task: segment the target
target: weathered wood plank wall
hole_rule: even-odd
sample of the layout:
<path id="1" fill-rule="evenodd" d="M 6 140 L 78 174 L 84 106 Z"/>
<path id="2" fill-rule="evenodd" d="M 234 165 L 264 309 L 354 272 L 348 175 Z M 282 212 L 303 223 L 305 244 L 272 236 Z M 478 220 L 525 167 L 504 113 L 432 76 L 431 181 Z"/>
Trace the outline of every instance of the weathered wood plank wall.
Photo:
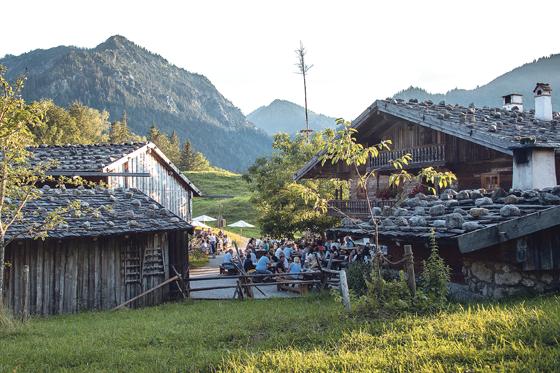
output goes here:
<path id="1" fill-rule="evenodd" d="M 151 177 L 125 177 L 109 176 L 107 183 L 112 188 L 120 187 L 135 188 L 140 190 L 186 221 L 191 221 L 191 210 L 192 191 L 184 187 L 178 180 L 152 152 L 147 151 L 140 153 L 134 157 L 130 157 L 128 161 L 117 167 L 112 172 L 150 173 Z"/>
<path id="2" fill-rule="evenodd" d="M 170 265 L 183 267 L 186 260 L 186 241 L 184 231 L 151 234 L 147 233 L 123 236 L 93 238 L 32 240 L 20 241 L 11 244 L 7 249 L 6 261 L 10 264 L 5 276 L 6 282 L 5 302 L 16 314 L 21 311 L 22 278 L 24 265 L 29 265 L 30 269 L 29 309 L 30 313 L 44 315 L 77 312 L 87 310 L 110 309 L 152 287 L 156 286 L 170 277 Z M 170 287 L 166 286 L 155 291 L 145 298 L 134 302 L 133 306 L 142 306 L 158 304 L 168 299 Z M 135 281 L 131 281 L 129 263 L 136 259 L 138 275 Z"/>

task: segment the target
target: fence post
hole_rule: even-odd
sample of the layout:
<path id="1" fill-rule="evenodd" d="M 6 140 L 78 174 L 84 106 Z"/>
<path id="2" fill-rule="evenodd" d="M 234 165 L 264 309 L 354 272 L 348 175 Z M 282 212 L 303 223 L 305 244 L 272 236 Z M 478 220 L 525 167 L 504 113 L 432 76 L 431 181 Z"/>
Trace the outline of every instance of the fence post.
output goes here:
<path id="1" fill-rule="evenodd" d="M 25 322 L 29 317 L 29 267 L 28 265 L 24 265 L 23 272 L 23 280 L 22 303 L 22 321 Z"/>
<path id="2" fill-rule="evenodd" d="M 404 245 L 404 254 L 406 259 L 405 263 L 407 274 L 407 283 L 412 295 L 416 297 L 416 286 L 413 255 L 412 249 L 412 245 Z"/>
<path id="3" fill-rule="evenodd" d="M 346 310 L 346 311 L 350 311 L 351 309 L 349 290 L 347 280 L 346 272 L 342 269 L 339 273 L 340 291 L 341 289 L 343 303 Z"/>

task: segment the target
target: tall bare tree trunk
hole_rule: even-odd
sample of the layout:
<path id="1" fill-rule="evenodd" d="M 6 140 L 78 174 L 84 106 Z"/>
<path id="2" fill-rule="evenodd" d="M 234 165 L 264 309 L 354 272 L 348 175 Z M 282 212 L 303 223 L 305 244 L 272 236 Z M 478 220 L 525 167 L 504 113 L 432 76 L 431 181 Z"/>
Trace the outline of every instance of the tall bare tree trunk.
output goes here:
<path id="1" fill-rule="evenodd" d="M 4 301 L 4 285 L 5 259 L 5 239 L 4 237 L 0 237 L 0 310 L 2 309 Z"/>

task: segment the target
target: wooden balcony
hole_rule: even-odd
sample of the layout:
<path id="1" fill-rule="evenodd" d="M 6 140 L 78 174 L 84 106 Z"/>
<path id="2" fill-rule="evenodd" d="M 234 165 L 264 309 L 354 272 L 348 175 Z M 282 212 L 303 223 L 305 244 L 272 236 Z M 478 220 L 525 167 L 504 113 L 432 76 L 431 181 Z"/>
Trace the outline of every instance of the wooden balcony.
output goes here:
<path id="1" fill-rule="evenodd" d="M 363 199 L 358 200 L 332 200 L 328 201 L 328 215 L 342 218 L 347 217 L 361 219 L 368 219 L 372 216 L 369 211 L 367 200 Z M 376 199 L 371 201 L 372 207 L 378 207 L 382 208 L 385 206 L 393 206 L 396 201 L 394 200 L 386 200 Z"/>
<path id="2" fill-rule="evenodd" d="M 429 144 L 431 145 L 426 145 L 388 151 L 381 151 L 378 157 L 370 159 L 369 166 L 372 169 L 392 169 L 393 167 L 390 163 L 390 161 L 401 157 L 407 154 L 411 154 L 412 158 L 407 168 L 423 167 L 432 165 L 435 166 L 443 165 L 445 162 L 445 144 Z"/>

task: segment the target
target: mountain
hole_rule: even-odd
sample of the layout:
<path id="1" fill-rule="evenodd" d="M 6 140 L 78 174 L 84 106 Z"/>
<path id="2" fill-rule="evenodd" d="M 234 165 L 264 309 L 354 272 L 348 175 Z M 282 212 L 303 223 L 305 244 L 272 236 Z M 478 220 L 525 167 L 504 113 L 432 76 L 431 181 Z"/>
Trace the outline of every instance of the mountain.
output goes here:
<path id="1" fill-rule="evenodd" d="M 67 106 L 77 100 L 88 106 L 109 112 L 112 120 L 118 120 L 126 112 L 129 125 L 136 134 L 145 135 L 153 123 L 166 132 L 176 131 L 181 140 L 188 138 L 196 149 L 204 154 L 216 166 L 235 171 L 245 170 L 258 157 L 270 153 L 272 140 L 266 133 L 247 121 L 242 112 L 223 96 L 205 76 L 187 71 L 171 64 L 159 55 L 152 53 L 121 36 L 116 35 L 92 49 L 61 46 L 45 50 L 35 50 L 18 56 L 8 55 L 0 59 L 0 63 L 8 68 L 7 76 L 11 79 L 22 74 L 27 74 L 27 81 L 23 93 L 24 98 L 29 101 L 49 98 L 61 106 Z"/>
<path id="2" fill-rule="evenodd" d="M 552 87 L 558 93 L 552 95 L 553 109 L 560 112 L 560 53 L 549 57 L 544 57 L 516 68 L 498 77 L 487 84 L 471 90 L 459 89 L 455 89 L 443 94 L 432 94 L 421 88 L 411 87 L 398 93 L 393 97 L 406 99 L 415 98 L 422 100 L 430 99 L 434 102 L 438 102 L 444 99 L 447 103 L 458 104 L 466 106 L 473 102 L 476 106 L 502 107 L 502 96 L 511 93 L 521 93 L 524 97 L 524 109 L 530 109 L 534 108 L 533 90 L 537 82 L 541 82 L 550 83 Z"/>
<path id="3" fill-rule="evenodd" d="M 294 103 L 287 101 L 277 99 L 267 106 L 263 106 L 257 109 L 248 115 L 247 119 L 257 127 L 263 130 L 270 135 L 280 132 L 295 134 L 305 127 L 305 112 L 304 108 Z M 308 111 L 309 123 L 310 128 L 316 131 L 324 129 L 329 127 L 334 128 L 336 124 L 334 118 Z"/>

